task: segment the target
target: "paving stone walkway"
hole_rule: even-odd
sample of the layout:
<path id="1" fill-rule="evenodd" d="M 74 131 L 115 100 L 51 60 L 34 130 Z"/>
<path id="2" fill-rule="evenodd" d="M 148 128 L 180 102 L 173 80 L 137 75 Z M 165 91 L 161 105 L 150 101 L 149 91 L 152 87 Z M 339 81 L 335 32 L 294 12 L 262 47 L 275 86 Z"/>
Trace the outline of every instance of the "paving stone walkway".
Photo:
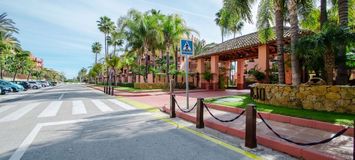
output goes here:
<path id="1" fill-rule="evenodd" d="M 266 120 L 272 127 L 277 132 L 284 137 L 291 139 L 295 141 L 304 143 L 311 142 L 319 141 L 330 137 L 334 135 L 334 133 L 316 129 L 298 126 L 293 124 L 277 122 L 277 121 Z M 325 144 L 310 146 L 300 146 L 301 148 L 306 149 L 314 150 L 325 154 L 334 155 L 336 159 L 352 159 L 353 143 L 353 138 L 349 136 L 340 136 L 332 141 Z M 169 95 L 160 95 L 158 96 L 132 97 L 128 97 L 133 100 L 134 100 L 154 106 L 158 107 L 169 106 Z M 201 92 L 191 93 L 190 104 L 190 108 L 194 105 L 196 101 L 196 97 L 204 97 L 204 98 L 230 95 L 243 94 L 248 92 L 236 92 L 218 91 L 216 92 Z M 244 115 L 235 121 L 230 123 L 223 123 L 216 120 L 205 110 L 204 119 L 222 125 L 235 129 L 242 131 L 246 130 L 245 129 L 245 117 Z M 257 135 L 262 135 L 267 136 L 273 139 L 278 140 L 284 143 L 289 143 L 285 141 L 280 139 L 273 134 L 265 125 L 261 120 L 262 119 L 257 119 Z M 230 119 L 236 116 L 236 114 L 217 110 L 211 109 L 212 113 L 222 119 Z M 186 104 L 186 97 L 182 94 L 177 94 L 176 98 L 179 103 L 181 107 L 185 108 Z M 195 117 L 195 110 L 187 114 Z"/>

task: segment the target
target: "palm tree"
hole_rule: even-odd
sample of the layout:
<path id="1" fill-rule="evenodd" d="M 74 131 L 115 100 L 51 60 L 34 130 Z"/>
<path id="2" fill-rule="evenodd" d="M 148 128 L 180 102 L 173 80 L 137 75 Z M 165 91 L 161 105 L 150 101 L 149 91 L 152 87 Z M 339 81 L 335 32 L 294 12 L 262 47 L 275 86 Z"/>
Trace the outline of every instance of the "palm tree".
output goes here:
<path id="1" fill-rule="evenodd" d="M 261 39 L 260 35 L 264 36 L 264 40 L 260 40 L 265 42 L 271 38 L 270 35 L 271 35 L 269 26 L 270 27 L 271 25 L 274 18 L 275 20 L 275 26 L 277 51 L 278 67 L 278 76 L 280 85 L 285 83 L 285 75 L 284 60 L 283 47 L 284 47 L 283 43 L 284 25 L 283 27 L 284 19 L 284 15 L 285 7 L 284 0 L 261 0 L 259 4 L 258 15 L 257 28 L 263 33 L 261 34 L 259 32 L 259 39 Z M 270 13 L 275 13 L 273 17 L 273 14 Z"/>
<path id="2" fill-rule="evenodd" d="M 118 56 L 114 55 L 110 56 L 112 57 L 106 57 L 105 62 L 106 60 L 106 65 L 107 63 L 108 67 L 114 72 L 108 76 L 111 77 L 113 76 L 115 86 L 117 84 L 116 81 L 116 69 L 117 67 L 120 63 L 120 58 Z"/>
<path id="3" fill-rule="evenodd" d="M 204 40 L 196 40 L 198 41 L 194 41 L 194 56 L 198 55 L 214 47 L 215 45 L 216 47 L 216 43 L 212 43 L 206 44 L 206 41 Z"/>
<path id="4" fill-rule="evenodd" d="M 299 85 L 301 82 L 301 75 L 300 68 L 299 59 L 295 52 L 296 52 L 296 50 L 295 46 L 297 41 L 299 37 L 298 15 L 297 11 L 298 9 L 297 4 L 297 0 L 288 0 L 288 7 L 290 23 L 291 43 L 291 59 L 292 79 L 292 85 Z"/>
<path id="5" fill-rule="evenodd" d="M 108 47 L 107 43 L 108 35 L 115 30 L 115 26 L 114 22 L 110 21 L 112 20 L 106 16 L 100 17 L 100 19 L 101 20 L 97 21 L 99 30 L 103 33 L 104 33 L 105 41 L 105 58 L 107 57 L 108 53 Z M 109 75 L 109 71 L 107 67 L 107 76 Z M 109 79 L 107 77 L 107 84 L 109 83 Z"/>
<path id="6" fill-rule="evenodd" d="M 165 17 L 162 23 L 163 32 L 164 40 L 163 44 L 165 45 L 164 49 L 166 53 L 166 61 L 167 65 L 166 70 L 166 76 L 168 84 L 170 80 L 169 74 L 170 66 L 170 51 L 172 51 L 175 44 L 179 43 L 179 40 L 184 36 L 189 37 L 190 33 L 194 32 L 198 34 L 198 32 L 190 28 L 185 25 L 185 21 L 179 16 L 175 14 L 171 15 L 169 15 Z M 176 51 L 174 57 L 175 63 L 176 70 L 177 68 L 177 53 Z"/>
<path id="7" fill-rule="evenodd" d="M 346 67 L 346 44 L 344 44 L 339 46 L 340 49 L 339 50 L 337 56 L 338 65 L 337 66 L 337 72 L 336 83 L 340 85 L 344 85 L 347 84 L 349 79 Z M 349 28 L 348 27 L 348 23 L 349 19 L 348 14 L 349 12 L 348 7 L 348 0 L 338 0 L 338 14 L 339 18 L 340 28 L 345 29 Z"/>
<path id="8" fill-rule="evenodd" d="M 102 45 L 98 42 L 94 42 L 92 45 L 92 51 L 95 55 L 95 64 L 97 64 L 97 55 L 100 54 L 102 47 Z"/>
<path id="9" fill-rule="evenodd" d="M 113 31 L 108 38 L 108 44 L 114 47 L 113 54 L 116 55 L 117 49 L 118 46 L 122 46 L 123 44 L 124 34 L 122 32 L 114 31 Z"/>
<path id="10" fill-rule="evenodd" d="M 6 13 L 2 13 L 0 16 L 0 32 L 4 33 L 13 32 L 17 33 L 18 31 L 18 29 L 14 26 L 15 24 L 11 19 L 7 18 L 6 19 L 7 15 Z"/>
<path id="11" fill-rule="evenodd" d="M 223 10 L 222 9 L 218 11 L 215 15 L 216 15 L 215 22 L 220 28 L 221 32 L 222 43 L 223 41 L 224 43 L 224 39 L 225 33 L 226 25 L 223 25 L 222 20 L 222 14 Z"/>
<path id="12" fill-rule="evenodd" d="M 105 57 L 107 56 L 108 52 L 108 47 L 107 43 L 108 35 L 115 30 L 115 27 L 114 22 L 112 22 L 110 18 L 106 16 L 100 17 L 100 19 L 101 20 L 97 21 L 99 30 L 103 33 L 104 33 L 105 43 Z"/>

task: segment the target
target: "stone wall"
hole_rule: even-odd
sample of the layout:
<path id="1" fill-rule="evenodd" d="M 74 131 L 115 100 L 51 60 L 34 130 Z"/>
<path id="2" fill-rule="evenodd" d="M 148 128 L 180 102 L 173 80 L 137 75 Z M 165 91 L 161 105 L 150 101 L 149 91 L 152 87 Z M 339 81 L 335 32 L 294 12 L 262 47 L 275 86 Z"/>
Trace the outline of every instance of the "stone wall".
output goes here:
<path id="1" fill-rule="evenodd" d="M 306 85 L 294 86 L 286 85 L 264 84 L 257 84 L 251 93 L 254 99 L 258 102 L 262 103 L 275 105 L 280 106 L 285 106 L 295 108 L 311 109 L 315 110 L 324 111 L 346 113 L 350 113 L 355 114 L 355 86 L 342 86 L 312 85 L 313 86 Z"/>

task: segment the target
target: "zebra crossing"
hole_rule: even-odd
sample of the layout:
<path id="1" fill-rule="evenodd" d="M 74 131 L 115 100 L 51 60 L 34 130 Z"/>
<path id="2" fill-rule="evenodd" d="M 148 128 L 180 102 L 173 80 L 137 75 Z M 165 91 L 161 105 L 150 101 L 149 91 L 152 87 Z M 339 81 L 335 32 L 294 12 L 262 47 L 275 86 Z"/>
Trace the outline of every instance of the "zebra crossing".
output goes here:
<path id="1" fill-rule="evenodd" d="M 5 122 L 9 122 L 18 120 L 25 116 L 29 114 L 33 114 L 37 118 L 41 119 L 46 118 L 59 116 L 60 111 L 65 110 L 69 110 L 72 116 L 82 115 L 86 115 L 90 114 L 87 110 L 91 110 L 99 111 L 99 113 L 108 113 L 116 111 L 134 110 L 134 108 L 126 104 L 115 99 L 92 99 L 90 100 L 81 100 L 63 101 L 57 100 L 59 101 L 43 102 L 39 102 L 31 103 L 21 106 L 8 106 L 0 107 L 0 123 Z M 37 113 L 34 111 L 41 107 L 41 112 Z M 71 105 L 65 105 L 63 102 L 69 103 Z M 46 105 L 43 110 L 41 106 Z"/>

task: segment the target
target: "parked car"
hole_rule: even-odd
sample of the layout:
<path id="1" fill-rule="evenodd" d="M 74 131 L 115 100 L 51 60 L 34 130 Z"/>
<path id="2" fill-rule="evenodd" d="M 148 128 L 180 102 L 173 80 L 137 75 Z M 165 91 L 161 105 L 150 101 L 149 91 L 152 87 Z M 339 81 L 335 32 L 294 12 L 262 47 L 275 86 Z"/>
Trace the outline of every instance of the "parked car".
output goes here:
<path id="1" fill-rule="evenodd" d="M 7 93 L 4 87 L 0 86 L 0 93 L 1 95 L 5 95 Z"/>
<path id="2" fill-rule="evenodd" d="M 24 90 L 24 86 L 23 88 L 22 86 L 8 81 L 2 80 L 0 80 L 0 84 L 4 85 L 11 88 L 12 90 L 12 91 L 16 92 L 23 91 Z"/>
<path id="3" fill-rule="evenodd" d="M 38 89 L 42 88 L 42 85 L 35 81 L 30 81 L 27 83 L 29 83 L 32 89 Z"/>
<path id="4" fill-rule="evenodd" d="M 49 87 L 51 85 L 47 82 L 49 81 L 38 81 L 42 86 L 43 87 Z"/>
<path id="5" fill-rule="evenodd" d="M 23 86 L 25 89 L 26 90 L 31 89 L 31 87 L 29 83 L 30 82 L 23 81 L 21 82 L 18 83 L 18 84 Z"/>
<path id="6" fill-rule="evenodd" d="M 0 84 L 0 88 L 1 88 L 3 92 L 8 93 L 6 92 L 10 92 L 13 90 L 11 88 L 4 85 Z"/>

